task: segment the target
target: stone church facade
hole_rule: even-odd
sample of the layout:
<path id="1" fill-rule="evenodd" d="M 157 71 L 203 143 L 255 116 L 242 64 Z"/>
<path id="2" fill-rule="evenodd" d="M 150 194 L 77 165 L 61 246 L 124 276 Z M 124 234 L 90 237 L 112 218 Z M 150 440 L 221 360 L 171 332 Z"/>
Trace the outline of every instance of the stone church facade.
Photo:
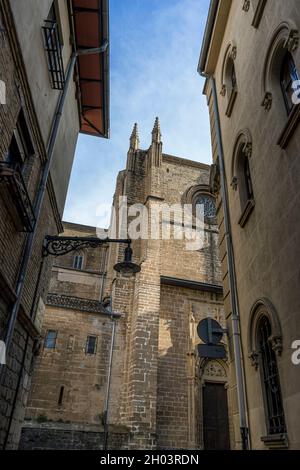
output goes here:
<path id="1" fill-rule="evenodd" d="M 126 169 L 118 174 L 114 199 L 116 222 L 120 225 L 119 197 L 127 197 L 129 222 L 136 216 L 130 209 L 135 204 L 147 209 L 148 216 L 162 204 L 170 206 L 190 204 L 194 207 L 201 202 L 204 206 L 204 243 L 198 250 L 188 251 L 184 239 L 147 238 L 132 240 L 134 260 L 142 270 L 134 276 L 117 274 L 112 267 L 124 258 L 124 245 L 108 244 L 100 250 L 89 250 L 81 255 L 85 264 L 78 265 L 78 253 L 62 257 L 53 269 L 43 330 L 42 346 L 37 360 L 20 448 L 103 448 L 105 436 L 103 413 L 107 411 L 108 437 L 108 448 L 152 449 L 209 448 L 237 448 L 239 439 L 234 430 L 234 418 L 237 413 L 235 391 L 228 387 L 231 379 L 227 360 L 210 360 L 197 357 L 197 346 L 200 342 L 197 332 L 197 324 L 206 317 L 214 318 L 225 328 L 221 271 L 219 258 L 217 221 L 214 210 L 214 199 L 209 189 L 210 166 L 163 153 L 160 126 L 157 118 L 152 134 L 152 141 L 149 150 L 140 150 L 136 125 L 131 136 Z M 95 236 L 96 229 L 65 223 L 65 234 Z M 114 320 L 116 326 L 111 373 L 111 380 L 108 396 L 109 357 Z M 88 336 L 96 337 L 97 346 L 92 354 L 87 354 L 86 343 Z M 48 348 L 49 331 L 53 331 L 56 341 L 53 348 Z M 174 213 L 171 222 L 171 230 L 180 224 Z M 166 213 L 161 214 L 158 225 L 161 230 Z M 108 314 L 107 303 L 117 318 L 112 319 Z M 224 334 L 223 339 L 228 359 L 230 355 Z"/>

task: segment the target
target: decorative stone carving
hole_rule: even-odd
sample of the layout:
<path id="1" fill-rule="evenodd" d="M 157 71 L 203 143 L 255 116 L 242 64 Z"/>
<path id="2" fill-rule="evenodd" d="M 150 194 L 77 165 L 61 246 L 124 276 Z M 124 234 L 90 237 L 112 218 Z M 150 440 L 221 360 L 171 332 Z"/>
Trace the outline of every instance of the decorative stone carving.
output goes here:
<path id="1" fill-rule="evenodd" d="M 238 184 L 238 179 L 235 175 L 232 179 L 231 184 L 231 188 L 232 186 L 233 190 L 237 190 Z"/>
<path id="2" fill-rule="evenodd" d="M 243 152 L 247 158 L 251 158 L 252 152 L 252 144 L 251 142 L 247 142 L 244 146 L 243 148 Z"/>
<path id="3" fill-rule="evenodd" d="M 292 53 L 293 52 L 298 48 L 299 42 L 299 35 L 298 30 L 294 29 L 292 29 L 289 34 L 284 44 L 284 47 L 289 50 L 288 51 Z"/>
<path id="4" fill-rule="evenodd" d="M 231 52 L 230 53 L 230 57 L 234 60 L 236 60 L 237 54 L 237 48 L 236 46 L 232 46 Z"/>
<path id="5" fill-rule="evenodd" d="M 265 109 L 265 110 L 269 111 L 271 109 L 272 105 L 273 97 L 272 98 L 272 93 L 268 92 L 266 92 L 266 93 L 263 100 L 261 104 Z"/>
<path id="6" fill-rule="evenodd" d="M 204 374 L 205 376 L 214 377 L 226 377 L 226 373 L 223 367 L 216 361 L 209 361 L 207 365 L 205 366 L 204 370 Z"/>
<path id="7" fill-rule="evenodd" d="M 270 337 L 269 340 L 270 343 L 272 348 L 278 357 L 279 356 L 280 356 L 282 352 L 282 337 L 280 336 L 276 336 L 274 335 Z"/>
<path id="8" fill-rule="evenodd" d="M 223 97 L 224 96 L 226 95 L 226 85 L 224 84 L 223 83 L 220 93 Z"/>
<path id="9" fill-rule="evenodd" d="M 250 8 L 250 0 L 244 0 L 244 3 L 242 9 L 246 12 L 248 12 Z"/>
<path id="10" fill-rule="evenodd" d="M 259 364 L 259 355 L 256 351 L 252 351 L 250 355 L 249 356 L 250 362 L 251 360 L 251 364 L 257 371 Z"/>

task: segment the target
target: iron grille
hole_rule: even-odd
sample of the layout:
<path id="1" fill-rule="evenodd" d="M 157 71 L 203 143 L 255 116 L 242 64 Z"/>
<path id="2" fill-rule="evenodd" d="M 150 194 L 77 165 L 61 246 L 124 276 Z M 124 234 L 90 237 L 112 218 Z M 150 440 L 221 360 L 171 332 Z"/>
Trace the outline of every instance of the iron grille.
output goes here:
<path id="1" fill-rule="evenodd" d="M 265 316 L 261 321 L 259 327 L 260 350 L 262 366 L 262 376 L 263 380 L 267 412 L 268 432 L 271 435 L 285 433 L 286 430 L 282 400 L 277 362 L 276 355 L 272 347 L 270 339 L 271 339 L 271 326 L 269 321 Z"/>
<path id="2" fill-rule="evenodd" d="M 19 165 L 11 162 L 0 162 L 0 183 L 6 184 L 8 191 L 8 196 L 17 212 L 19 220 L 17 225 L 20 231 L 29 232 L 33 232 L 36 220 L 31 202 L 22 174 L 21 170 Z"/>
<path id="3" fill-rule="evenodd" d="M 62 56 L 62 50 L 59 35 L 58 25 L 56 21 L 46 20 L 44 25 L 42 28 L 44 40 L 44 46 L 47 56 L 48 68 L 50 75 L 51 85 L 53 89 L 63 90 L 65 83 L 65 79 Z"/>

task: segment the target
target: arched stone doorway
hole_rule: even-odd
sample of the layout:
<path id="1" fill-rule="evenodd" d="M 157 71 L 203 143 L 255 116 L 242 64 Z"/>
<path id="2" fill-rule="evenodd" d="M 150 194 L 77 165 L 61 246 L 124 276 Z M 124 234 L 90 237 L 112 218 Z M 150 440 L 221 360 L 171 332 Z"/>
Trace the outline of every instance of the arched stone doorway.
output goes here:
<path id="1" fill-rule="evenodd" d="M 206 359 L 197 361 L 198 377 L 195 397 L 197 402 L 197 438 L 199 448 L 207 450 L 223 450 L 230 449 L 229 410 L 227 394 L 227 385 L 228 381 L 227 374 L 227 366 L 224 360 L 212 360 Z"/>

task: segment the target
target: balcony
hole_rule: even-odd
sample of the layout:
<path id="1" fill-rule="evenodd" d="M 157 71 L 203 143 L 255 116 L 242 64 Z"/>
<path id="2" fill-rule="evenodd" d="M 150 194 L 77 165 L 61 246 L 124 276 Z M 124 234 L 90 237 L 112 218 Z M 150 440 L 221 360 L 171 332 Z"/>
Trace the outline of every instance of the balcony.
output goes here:
<path id="1" fill-rule="evenodd" d="M 35 222 L 36 221 L 33 209 L 27 190 L 21 171 L 20 165 L 8 162 L 0 162 L 0 192 L 4 202 L 11 215 L 17 230 L 21 232 L 31 232 L 34 230 Z"/>
<path id="2" fill-rule="evenodd" d="M 50 74 L 50 79 L 52 88 L 58 90 L 63 90 L 65 83 L 65 79 L 62 56 L 62 49 L 60 41 L 58 23 L 55 21 L 46 20 L 44 26 L 42 27 L 44 42 L 44 47 L 46 52 L 48 65 L 48 69 Z"/>

